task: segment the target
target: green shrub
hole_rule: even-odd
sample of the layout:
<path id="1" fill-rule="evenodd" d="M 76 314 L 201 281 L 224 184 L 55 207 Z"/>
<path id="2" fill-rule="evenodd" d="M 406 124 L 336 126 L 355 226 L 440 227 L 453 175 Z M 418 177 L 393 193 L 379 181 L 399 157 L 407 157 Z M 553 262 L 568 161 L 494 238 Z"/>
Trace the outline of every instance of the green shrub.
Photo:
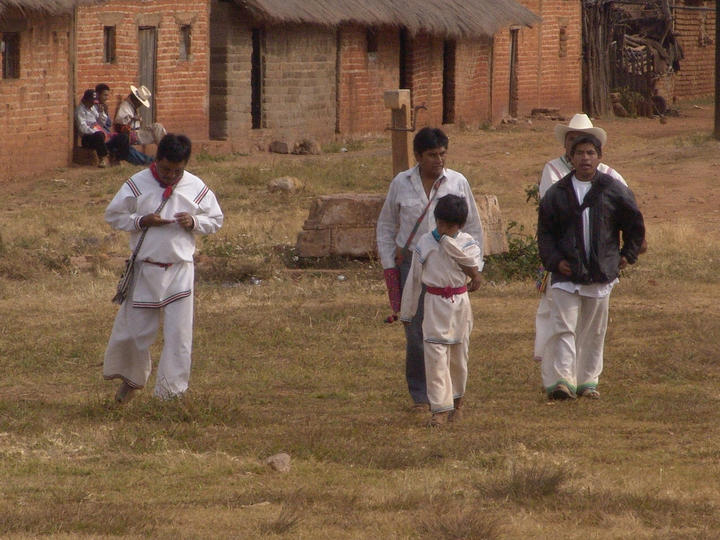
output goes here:
<path id="1" fill-rule="evenodd" d="M 535 279 L 541 264 L 537 245 L 536 236 L 525 231 L 525 226 L 514 221 L 510 221 L 506 229 L 506 235 L 508 243 L 508 252 L 486 257 L 484 272 L 486 279 L 493 281 Z M 539 204 L 539 191 L 536 183 L 525 188 L 526 202 L 534 204 L 536 208 Z"/>

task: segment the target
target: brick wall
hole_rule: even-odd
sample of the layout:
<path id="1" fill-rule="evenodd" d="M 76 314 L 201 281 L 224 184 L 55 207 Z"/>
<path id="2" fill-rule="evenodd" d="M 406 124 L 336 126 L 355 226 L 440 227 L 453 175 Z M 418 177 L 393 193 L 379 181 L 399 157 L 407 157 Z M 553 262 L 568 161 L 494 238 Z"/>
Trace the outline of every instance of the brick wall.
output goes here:
<path id="1" fill-rule="evenodd" d="M 428 110 L 419 111 L 417 119 L 417 127 L 442 125 L 443 99 L 442 93 L 443 75 L 443 38 L 420 33 L 409 40 L 407 57 L 409 78 L 411 84 L 413 107 L 424 103 Z"/>
<path id="2" fill-rule="evenodd" d="M 702 11 L 698 10 L 685 10 L 680 7 L 673 10 L 675 21 L 675 30 L 678 41 L 682 48 L 685 57 L 680 61 L 680 69 L 675 76 L 674 85 L 674 97 L 678 99 L 689 98 L 695 98 L 714 94 L 715 48 L 715 10 Z M 714 8 L 716 2 L 708 1 L 701 2 L 675 2 L 681 5 L 688 4 L 694 7 L 701 7 Z"/>
<path id="3" fill-rule="evenodd" d="M 191 139 L 208 139 L 209 98 L 207 89 L 209 77 L 209 2 L 194 0 L 155 0 L 151 2 L 139 0 L 111 0 L 101 4 L 79 7 L 77 16 L 76 83 L 76 102 L 85 88 L 91 88 L 101 81 L 111 86 L 111 112 L 128 93 L 130 84 L 139 85 L 139 57 L 138 34 L 140 27 L 157 27 L 157 63 L 155 79 L 155 120 L 164 124 L 168 131 L 187 134 Z M 106 64 L 103 57 L 104 26 L 116 26 L 116 62 Z M 191 54 L 187 60 L 180 59 L 180 28 L 185 25 L 191 26 Z"/>
<path id="4" fill-rule="evenodd" d="M 12 30 L 5 21 L 16 18 L 24 20 L 20 37 L 20 79 L 0 79 L 0 133 L 4 134 L 0 143 L 0 181 L 6 181 L 20 174 L 25 175 L 54 167 L 67 166 L 70 156 L 72 130 L 70 100 L 68 91 L 70 78 L 70 60 L 71 16 L 60 16 L 46 17 L 32 13 L 21 14 L 8 11 L 3 14 L 5 19 L 0 25 L 4 30 Z"/>
<path id="5" fill-rule="evenodd" d="M 473 40 L 465 40 L 457 42 L 456 54 L 455 81 L 455 97 L 456 101 L 455 110 L 455 123 L 461 126 L 465 125 L 476 128 L 490 120 L 490 68 L 491 42 L 489 38 Z"/>
<path id="6" fill-rule="evenodd" d="M 266 126 L 275 136 L 288 142 L 307 136 L 327 140 L 333 137 L 335 129 L 336 105 L 336 30 L 319 27 L 294 25 L 268 26 L 265 36 L 265 64 L 263 102 L 263 114 Z"/>
<path id="7" fill-rule="evenodd" d="M 521 0 L 520 3 L 541 17 L 542 21 L 531 28 L 520 26 L 517 39 L 518 110 L 520 116 L 527 115 L 536 107 L 557 107 L 566 115 L 581 111 L 582 29 L 580 3 L 568 0 Z M 510 29 L 503 29 L 495 35 L 493 42 L 493 90 L 492 103 L 493 119 L 496 121 L 509 113 L 510 49 Z"/>
<path id="8" fill-rule="evenodd" d="M 368 52 L 367 29 L 356 26 L 343 26 L 340 31 L 340 44 L 339 59 L 340 71 L 338 85 L 338 131 L 345 135 L 361 134 L 382 132 L 389 123 L 390 111 L 384 107 L 383 96 L 385 90 L 397 89 L 399 84 L 399 32 L 394 29 L 382 29 L 377 31 L 377 52 Z"/>
<path id="9" fill-rule="evenodd" d="M 213 1 L 211 11 L 211 42 L 210 93 L 210 138 L 237 140 L 245 141 L 252 129 L 251 112 L 251 85 L 250 81 L 252 46 L 252 24 L 237 7 L 230 3 Z"/>

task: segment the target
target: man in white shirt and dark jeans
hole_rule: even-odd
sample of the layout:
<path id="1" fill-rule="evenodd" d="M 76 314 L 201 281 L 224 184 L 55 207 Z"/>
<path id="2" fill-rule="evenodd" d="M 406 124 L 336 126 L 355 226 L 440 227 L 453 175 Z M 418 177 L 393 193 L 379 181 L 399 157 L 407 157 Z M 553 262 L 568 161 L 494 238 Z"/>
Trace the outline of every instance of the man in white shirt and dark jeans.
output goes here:
<path id="1" fill-rule="evenodd" d="M 476 204 L 468 181 L 462 174 L 444 167 L 449 141 L 447 136 L 441 129 L 425 127 L 414 136 L 413 147 L 417 165 L 398 174 L 392 181 L 377 223 L 377 235 L 378 253 L 389 284 L 391 280 L 398 280 L 401 288 L 396 291 L 396 300 L 390 299 L 394 317 L 400 312 L 400 299 L 401 289 L 408 275 L 416 242 L 422 235 L 435 229 L 434 209 L 438 199 L 447 194 L 453 194 L 466 198 L 469 210 L 467 220 L 462 230 L 471 235 L 482 249 L 483 243 L 482 227 Z M 423 411 L 429 410 L 425 375 L 422 326 L 423 318 L 423 297 L 420 297 L 418 310 L 411 324 L 405 326 L 406 340 L 406 379 L 415 410 Z"/>

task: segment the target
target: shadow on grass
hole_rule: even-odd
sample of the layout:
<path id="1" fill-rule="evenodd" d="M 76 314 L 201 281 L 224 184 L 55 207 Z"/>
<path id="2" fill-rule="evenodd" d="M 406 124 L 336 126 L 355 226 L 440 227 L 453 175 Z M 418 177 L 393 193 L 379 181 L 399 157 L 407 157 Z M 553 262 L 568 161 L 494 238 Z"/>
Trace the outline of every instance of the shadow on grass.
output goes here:
<path id="1" fill-rule="evenodd" d="M 158 510 L 151 505 L 135 504 L 127 500 L 121 504 L 82 501 L 75 503 L 59 502 L 42 505 L 0 505 L 0 531 L 7 534 L 40 535 L 75 534 L 82 535 L 115 536 L 136 535 L 147 538 L 152 537 L 157 529 L 156 516 Z"/>

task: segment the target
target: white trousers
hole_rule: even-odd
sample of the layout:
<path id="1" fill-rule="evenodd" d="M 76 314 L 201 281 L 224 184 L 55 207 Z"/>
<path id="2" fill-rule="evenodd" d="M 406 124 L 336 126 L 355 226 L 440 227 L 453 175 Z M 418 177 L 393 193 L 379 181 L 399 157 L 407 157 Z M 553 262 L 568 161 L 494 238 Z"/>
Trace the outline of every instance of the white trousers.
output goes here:
<path id="1" fill-rule="evenodd" d="M 549 283 L 546 289 L 541 296 L 537 310 L 535 320 L 535 330 L 534 359 L 537 361 L 542 361 L 549 340 L 552 334 L 552 320 L 551 316 L 552 306 L 552 289 Z"/>
<path id="2" fill-rule="evenodd" d="M 454 410 L 454 399 L 464 396 L 467 380 L 467 367 L 469 339 L 465 338 L 462 342 L 454 344 L 435 343 L 424 341 L 424 357 L 428 399 L 430 403 L 431 412 L 435 413 Z"/>
<path id="3" fill-rule="evenodd" d="M 567 385 L 571 390 L 579 392 L 587 388 L 596 388 L 603 368 L 603 360 L 604 342 L 608 320 L 609 295 L 601 298 L 588 297 L 558 289 L 552 289 L 551 313 L 552 333 L 548 341 L 542 361 L 542 378 L 545 389 L 550 392 L 561 382 Z"/>
<path id="4" fill-rule="evenodd" d="M 127 300 L 122 304 L 117 314 L 104 358 L 103 375 L 106 380 L 120 378 L 136 389 L 146 386 L 152 368 L 151 354 L 149 350 L 157 335 L 161 319 L 164 319 L 163 329 L 164 343 L 157 371 L 154 395 L 161 398 L 166 398 L 181 394 L 187 390 L 191 365 L 193 321 L 193 295 L 171 303 L 161 309 L 147 308 L 134 308 L 131 301 Z"/>

